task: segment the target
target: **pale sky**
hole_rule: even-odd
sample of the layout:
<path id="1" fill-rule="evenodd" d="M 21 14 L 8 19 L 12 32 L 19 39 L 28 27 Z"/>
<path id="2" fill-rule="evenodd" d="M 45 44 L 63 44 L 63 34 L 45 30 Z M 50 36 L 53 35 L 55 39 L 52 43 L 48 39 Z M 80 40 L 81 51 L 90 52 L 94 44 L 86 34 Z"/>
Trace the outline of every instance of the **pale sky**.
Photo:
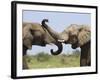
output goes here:
<path id="1" fill-rule="evenodd" d="M 91 14 L 87 13 L 75 13 L 65 12 L 67 13 L 63 12 L 51 12 L 37 11 L 23 11 L 23 22 L 34 22 L 32 23 L 36 22 L 41 23 L 41 21 L 45 18 L 49 20 L 49 21 L 48 25 L 54 30 L 58 32 L 61 32 L 71 24 L 82 24 L 91 25 Z M 58 48 L 54 45 L 46 45 L 46 47 L 44 47 L 33 45 L 32 48 L 32 50 L 28 50 L 28 54 L 35 54 L 39 52 L 46 52 L 50 54 L 50 49 L 52 49 L 56 50 Z M 73 50 L 70 45 L 67 45 L 63 44 L 63 51 L 62 53 L 70 52 L 73 51 Z"/>

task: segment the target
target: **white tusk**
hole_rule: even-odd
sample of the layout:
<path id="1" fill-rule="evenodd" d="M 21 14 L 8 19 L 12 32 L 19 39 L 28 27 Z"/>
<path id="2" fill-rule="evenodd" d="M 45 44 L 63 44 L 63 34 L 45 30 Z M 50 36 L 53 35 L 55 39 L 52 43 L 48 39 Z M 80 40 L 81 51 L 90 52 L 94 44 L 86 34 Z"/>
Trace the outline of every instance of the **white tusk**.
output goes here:
<path id="1" fill-rule="evenodd" d="M 66 40 L 58 40 L 58 42 L 64 42 Z"/>

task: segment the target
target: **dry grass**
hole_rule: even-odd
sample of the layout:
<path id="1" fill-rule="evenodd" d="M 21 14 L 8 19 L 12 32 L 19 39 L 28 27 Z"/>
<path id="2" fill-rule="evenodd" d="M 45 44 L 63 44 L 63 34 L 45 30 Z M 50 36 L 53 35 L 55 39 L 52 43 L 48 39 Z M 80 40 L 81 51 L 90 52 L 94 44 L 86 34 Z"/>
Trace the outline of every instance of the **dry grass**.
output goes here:
<path id="1" fill-rule="evenodd" d="M 57 68 L 72 67 L 79 67 L 80 63 L 80 55 L 78 54 L 66 55 L 64 54 L 55 56 L 43 53 L 43 52 L 40 53 L 34 56 L 26 56 L 25 58 L 27 62 L 30 69 L 36 68 L 34 69 L 39 68 Z"/>

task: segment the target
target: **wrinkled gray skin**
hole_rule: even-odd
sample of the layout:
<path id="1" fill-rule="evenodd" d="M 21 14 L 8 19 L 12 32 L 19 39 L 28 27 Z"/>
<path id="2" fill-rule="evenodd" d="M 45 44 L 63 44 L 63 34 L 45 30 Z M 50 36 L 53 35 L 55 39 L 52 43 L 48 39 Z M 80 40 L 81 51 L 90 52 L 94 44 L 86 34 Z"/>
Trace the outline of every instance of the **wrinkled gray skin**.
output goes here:
<path id="1" fill-rule="evenodd" d="M 23 23 L 23 30 L 22 28 L 23 32 L 22 30 L 23 34 L 22 32 L 23 40 L 23 58 L 26 54 L 27 49 L 31 49 L 32 47 L 32 45 L 45 46 L 47 45 L 45 44 L 51 44 L 51 43 L 55 44 L 58 48 L 58 50 L 54 52 L 55 51 L 51 50 L 51 53 L 56 55 L 57 54 L 59 53 L 59 55 L 62 51 L 62 44 L 56 40 L 56 39 L 51 36 L 45 28 L 42 27 L 44 26 L 38 23 Z M 28 67 L 26 62 L 24 58 L 23 59 L 24 63 L 23 61 L 23 69 L 27 69 Z"/>
<path id="2" fill-rule="evenodd" d="M 90 53 L 91 48 L 90 43 L 91 45 L 91 31 L 90 27 L 86 25 L 82 25 L 72 24 L 61 33 L 58 33 L 50 28 L 49 25 L 48 27 L 46 23 L 46 26 L 44 26 L 52 36 L 60 42 L 67 44 L 71 44 L 73 49 L 77 49 L 75 48 L 80 47 L 81 49 L 80 65 L 81 66 L 90 66 L 91 64 L 91 56 L 90 58 L 91 55 L 91 51 Z M 43 20 L 47 20 L 47 21 L 49 20 L 45 19 Z"/>
<path id="3" fill-rule="evenodd" d="M 91 31 L 89 26 L 85 25 L 79 25 L 73 24 L 71 25 L 61 33 L 61 39 L 63 39 L 58 41 L 62 42 L 66 44 L 71 44 L 73 49 L 77 49 L 75 48 L 80 47 L 81 49 L 80 64 L 80 66 L 90 66 L 91 64 L 91 51 L 90 53 L 91 49 L 91 44 L 90 46 L 91 42 Z"/>

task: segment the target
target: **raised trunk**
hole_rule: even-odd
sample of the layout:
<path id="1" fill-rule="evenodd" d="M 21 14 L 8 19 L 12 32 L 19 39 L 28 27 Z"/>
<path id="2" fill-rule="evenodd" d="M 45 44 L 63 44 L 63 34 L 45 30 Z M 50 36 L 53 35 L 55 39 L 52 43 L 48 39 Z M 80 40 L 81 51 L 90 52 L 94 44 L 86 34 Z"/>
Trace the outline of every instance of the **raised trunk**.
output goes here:
<path id="1" fill-rule="evenodd" d="M 42 27 L 46 29 L 50 34 L 53 38 L 57 40 L 61 38 L 60 34 L 49 27 L 45 22 L 48 22 L 48 19 L 43 19 L 42 23 Z"/>
<path id="2" fill-rule="evenodd" d="M 52 48 L 51 51 L 52 56 L 53 55 L 57 55 L 61 53 L 63 48 L 62 44 L 59 42 L 58 41 L 58 40 L 60 37 L 59 33 L 56 32 L 49 27 L 45 22 L 48 22 L 48 19 L 43 19 L 42 23 L 42 27 L 45 28 L 44 31 L 46 29 L 52 37 L 56 40 L 55 45 L 59 46 L 58 47 L 58 50 L 54 52 Z"/>

